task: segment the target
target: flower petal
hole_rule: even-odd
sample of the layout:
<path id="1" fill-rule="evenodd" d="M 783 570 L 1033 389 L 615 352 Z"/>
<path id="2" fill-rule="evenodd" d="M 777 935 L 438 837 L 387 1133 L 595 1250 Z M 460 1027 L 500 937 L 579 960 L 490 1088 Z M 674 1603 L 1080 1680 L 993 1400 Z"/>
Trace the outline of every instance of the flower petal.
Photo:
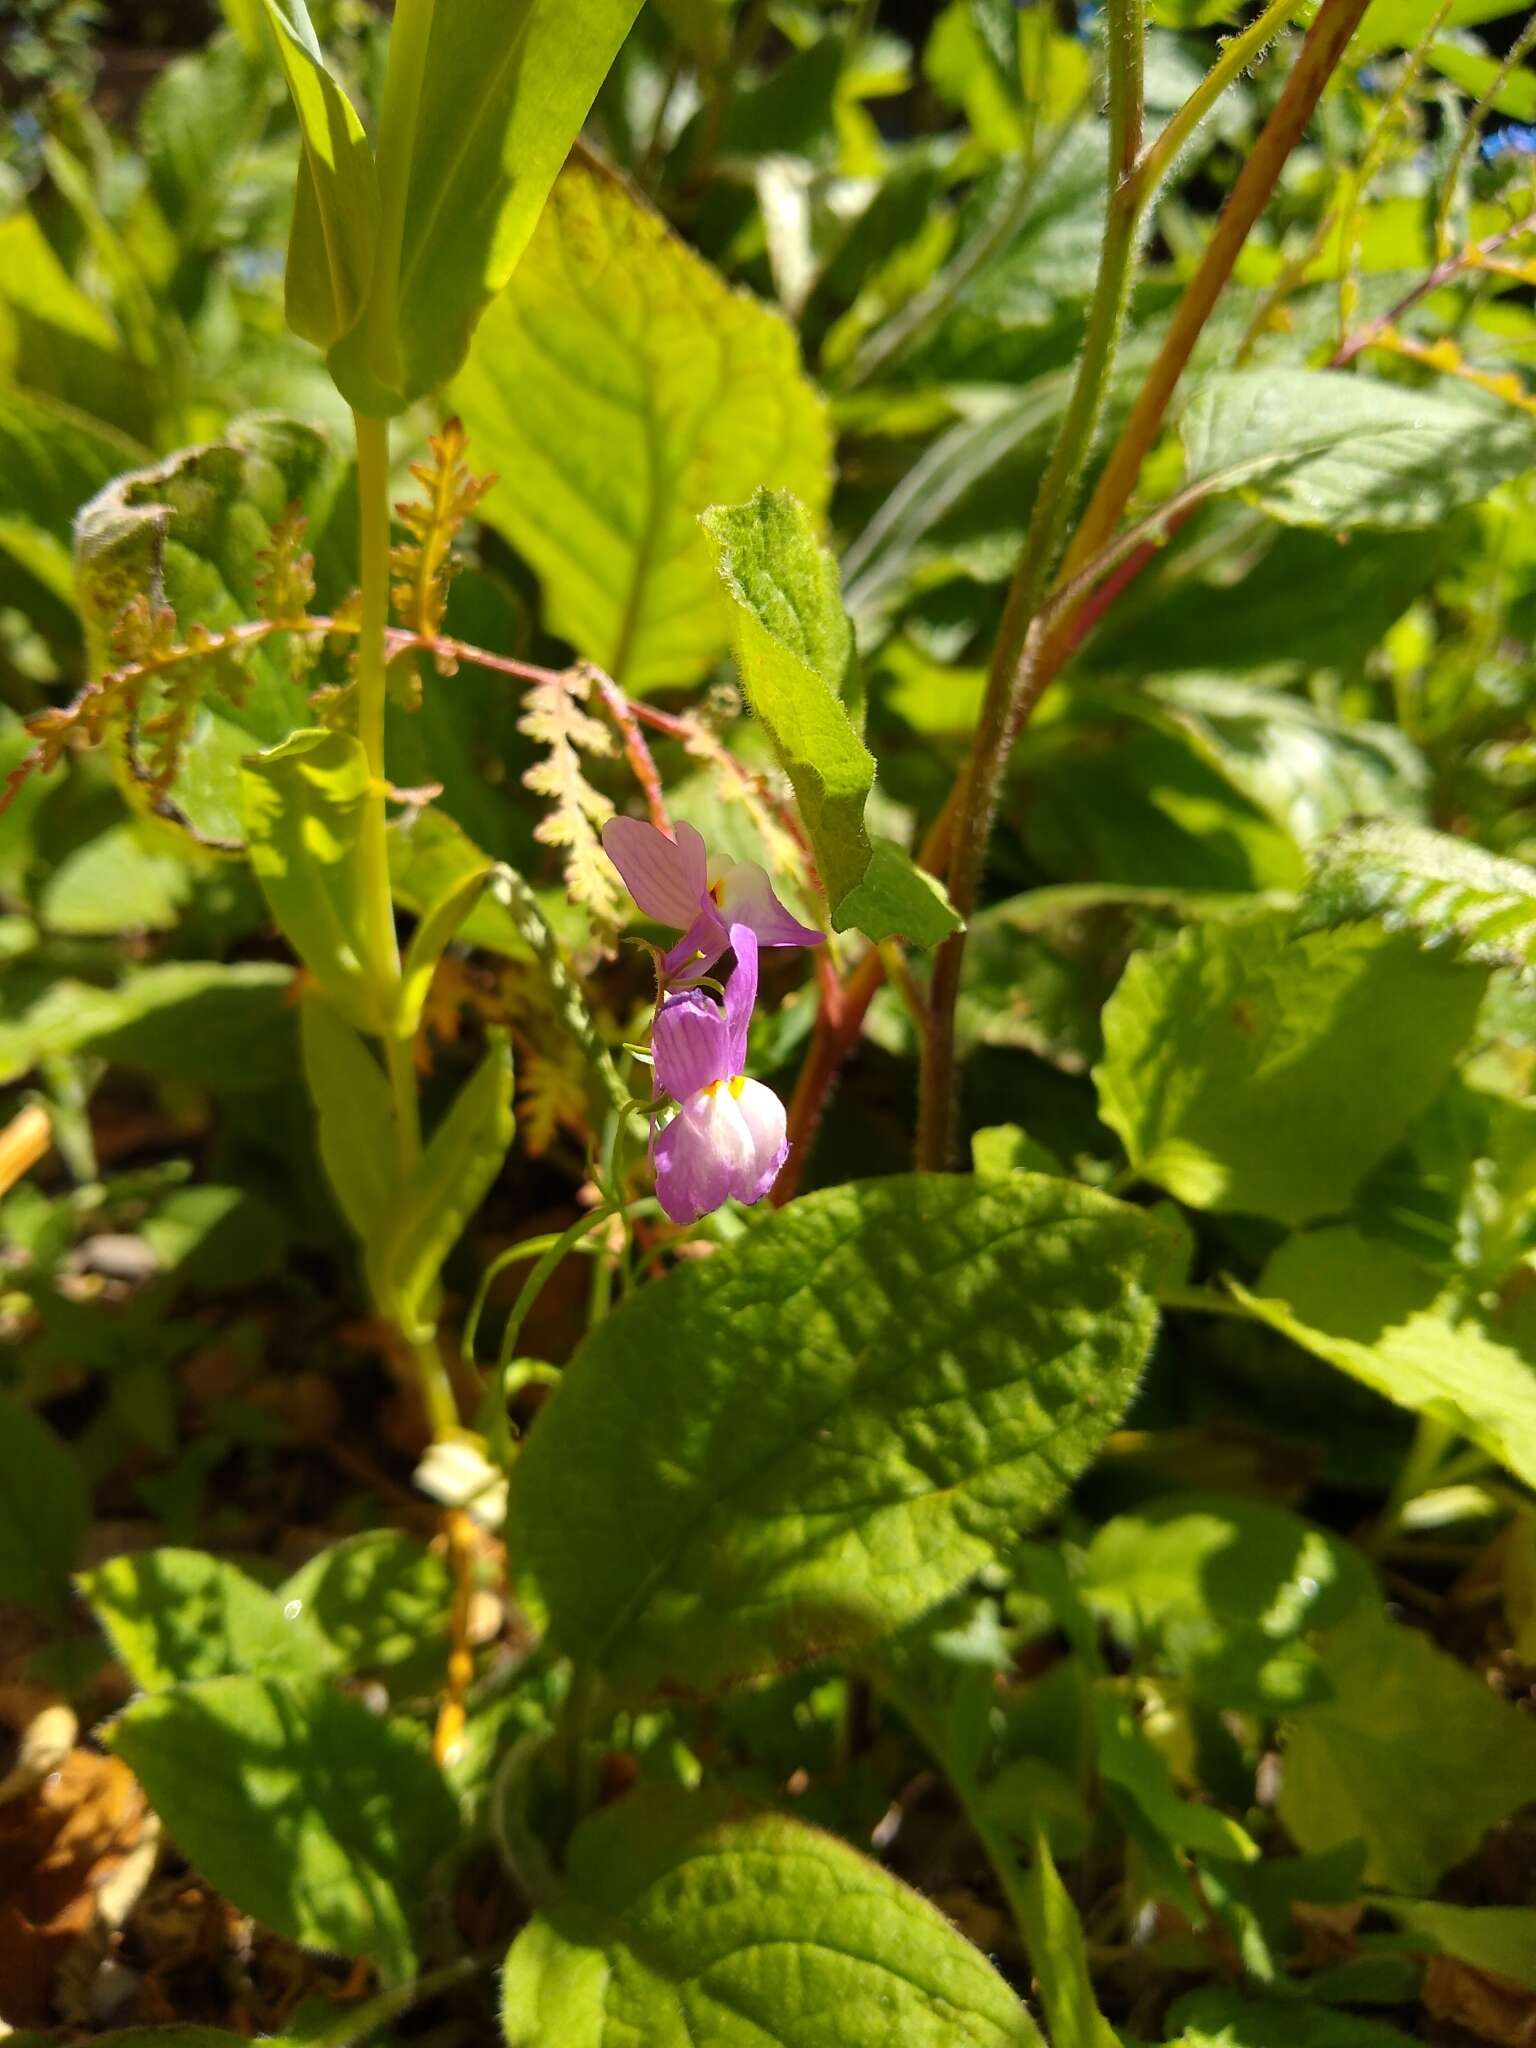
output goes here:
<path id="1" fill-rule="evenodd" d="M 748 1140 L 746 1151 L 736 1168 L 730 1192 L 743 1204 L 753 1204 L 770 1191 L 789 1152 L 785 1106 L 770 1088 L 755 1080 L 740 1078 L 719 1093 L 729 1095 Z"/>
<path id="2" fill-rule="evenodd" d="M 656 1015 L 652 1039 L 655 1076 L 659 1089 L 683 1103 L 713 1082 L 728 1080 L 731 1074 L 729 1029 L 718 1003 L 701 991 L 690 991 L 667 997 Z"/>
<path id="3" fill-rule="evenodd" d="M 726 949 L 729 942 L 726 924 L 713 904 L 706 899 L 704 907 L 690 925 L 681 941 L 668 951 L 662 962 L 663 973 L 670 977 L 686 964 L 692 963 L 693 971 L 700 974 L 707 973 Z"/>
<path id="4" fill-rule="evenodd" d="M 727 1034 L 728 1078 L 741 1075 L 745 1069 L 748 1035 L 758 989 L 758 938 L 749 926 L 734 922 L 730 928 L 730 942 L 736 958 L 736 966 L 726 985 L 724 1011 Z"/>
<path id="5" fill-rule="evenodd" d="M 717 898 L 724 918 L 729 924 L 743 923 L 751 927 L 762 945 L 772 947 L 809 946 L 821 943 L 825 935 L 797 921 L 777 899 L 766 871 L 757 863 L 741 862 L 728 869 L 717 887 Z"/>
<path id="6" fill-rule="evenodd" d="M 675 842 L 648 822 L 618 815 L 605 823 L 601 835 L 603 846 L 640 910 L 658 922 L 682 929 L 692 924 L 707 893 L 707 855 L 703 839 L 691 825 L 679 823 Z"/>
<path id="7" fill-rule="evenodd" d="M 729 1197 L 737 1163 L 728 1147 L 723 1148 L 715 1128 L 722 1099 L 730 1100 L 726 1088 L 704 1090 L 687 1101 L 668 1125 L 654 1137 L 652 1148 L 658 1200 L 672 1223 L 690 1224 L 717 1208 Z"/>

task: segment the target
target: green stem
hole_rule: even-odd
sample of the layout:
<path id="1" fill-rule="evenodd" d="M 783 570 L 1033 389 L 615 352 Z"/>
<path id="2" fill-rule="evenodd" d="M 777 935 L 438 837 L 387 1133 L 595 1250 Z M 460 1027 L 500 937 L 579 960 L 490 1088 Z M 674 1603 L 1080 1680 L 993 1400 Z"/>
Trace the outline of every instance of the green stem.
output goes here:
<path id="1" fill-rule="evenodd" d="M 964 919 L 975 909 L 1009 743 L 1018 720 L 1027 640 L 1075 508 L 1079 482 L 1098 426 L 1129 292 L 1141 206 L 1138 166 L 1142 145 L 1144 26 L 1142 0 L 1109 0 L 1109 140 L 1105 234 L 1076 377 L 1037 496 L 992 660 L 981 716 L 962 779 L 948 877 L 951 900 Z M 925 1171 L 945 1171 L 952 1162 L 954 1091 L 954 1021 L 964 946 L 963 931 L 945 942 L 936 959 L 921 1069 L 917 1163 Z"/>
<path id="2" fill-rule="evenodd" d="M 1431 1415 L 1421 1415 L 1417 1421 L 1414 1438 L 1389 1495 L 1364 1547 L 1378 1555 L 1398 1532 L 1405 1508 L 1435 1481 L 1457 1433 L 1449 1426 Z"/>
<path id="3" fill-rule="evenodd" d="M 1137 174 L 1143 205 L 1149 202 L 1200 123 L 1226 89 L 1255 60 L 1300 9 L 1301 0 L 1272 0 L 1252 23 L 1224 44 L 1215 64 L 1144 152 Z"/>
<path id="4" fill-rule="evenodd" d="M 367 962 L 379 990 L 381 1013 L 392 1020 L 383 1040 L 393 1106 L 397 1171 L 402 1184 L 415 1169 L 422 1146 L 410 1035 L 393 1026 L 400 987 L 400 961 L 388 864 L 385 739 L 387 644 L 390 579 L 388 429 L 386 421 L 354 412 L 359 504 L 359 571 L 361 596 L 356 665 L 357 730 L 370 777 L 359 839 L 359 885 Z M 437 1437 L 459 1426 L 458 1403 L 436 1344 L 405 1334 L 429 1420 Z"/>

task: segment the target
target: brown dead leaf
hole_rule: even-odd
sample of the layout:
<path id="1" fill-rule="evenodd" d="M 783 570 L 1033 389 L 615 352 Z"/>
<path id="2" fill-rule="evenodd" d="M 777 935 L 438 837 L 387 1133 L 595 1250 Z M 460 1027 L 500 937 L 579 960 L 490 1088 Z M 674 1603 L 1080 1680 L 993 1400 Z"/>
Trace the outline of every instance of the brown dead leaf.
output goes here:
<path id="1" fill-rule="evenodd" d="M 1536 1993 L 1512 1980 L 1478 1968 L 1455 1957 L 1437 1954 L 1429 1956 L 1420 1997 L 1425 2010 L 1434 2018 L 1452 2023 L 1501 2048 L 1536 2048 Z"/>
<path id="2" fill-rule="evenodd" d="M 0 2015 L 13 2025 L 45 2025 L 50 2021 L 54 1979 L 74 1945 L 96 1923 L 100 1893 L 138 1847 L 146 1825 L 147 1803 L 131 1772 L 119 1760 L 76 1747 L 27 1794 L 0 1807 Z"/>

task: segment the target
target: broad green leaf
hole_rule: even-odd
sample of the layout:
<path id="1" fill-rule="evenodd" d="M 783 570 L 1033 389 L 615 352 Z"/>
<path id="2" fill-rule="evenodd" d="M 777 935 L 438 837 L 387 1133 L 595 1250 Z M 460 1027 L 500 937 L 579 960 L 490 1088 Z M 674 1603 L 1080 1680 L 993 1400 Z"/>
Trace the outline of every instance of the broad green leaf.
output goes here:
<path id="1" fill-rule="evenodd" d="M 153 1693 L 188 1682 L 233 1675 L 321 1676 L 339 1660 L 309 1618 L 227 1561 L 196 1550 L 167 1548 L 121 1556 L 80 1576 L 79 1586 L 139 1690 Z"/>
<path id="2" fill-rule="evenodd" d="M 216 963 L 170 962 L 126 972 L 111 990 L 67 979 L 57 982 L 14 1022 L 0 1024 L 0 1083 L 18 1079 L 41 1061 L 63 1054 L 86 1050 L 187 1083 L 234 1091 L 259 1088 L 293 1078 L 296 1064 L 293 1022 L 287 999 L 293 980 L 292 970 L 271 962 Z"/>
<path id="3" fill-rule="evenodd" d="M 217 36 L 201 50 L 177 58 L 160 71 L 143 101 L 138 120 L 139 141 L 151 187 L 184 255 L 217 246 L 222 217 L 234 180 L 247 171 L 247 154 L 264 134 L 277 95 L 282 92 L 266 43 L 262 0 L 254 0 L 254 47 L 240 32 Z"/>
<path id="4" fill-rule="evenodd" d="M 414 1037 L 435 971 L 448 945 L 460 933 L 492 876 L 492 865 L 487 859 L 482 867 L 462 874 L 422 908 L 404 956 L 396 1016 L 397 1035 Z"/>
<path id="5" fill-rule="evenodd" d="M 88 1523 L 90 1504 L 87 1484 L 80 1464 L 50 1426 L 17 1400 L 0 1396 L 0 1599 L 21 1603 L 52 1621 L 64 1620 L 70 1607 L 70 1579 Z"/>
<path id="6" fill-rule="evenodd" d="M 408 1981 L 415 1964 L 414 1928 L 422 1916 L 430 1874 L 458 1837 L 455 1807 L 418 1728 L 382 1718 L 321 1680 L 232 1675 L 172 1688 L 135 1701 L 106 1731 L 107 1741 L 137 1775 L 176 1846 L 215 1889 L 271 1930 L 311 1947 L 375 1960 L 387 1983 Z"/>
<path id="7" fill-rule="evenodd" d="M 392 412 L 445 383 L 462 365 L 476 320 L 514 274 L 569 149 L 639 8 L 640 0 L 404 0 L 395 13 L 379 126 L 380 245 L 367 310 L 357 331 L 335 352 L 331 365 L 344 394 L 369 411 Z"/>
<path id="8" fill-rule="evenodd" d="M 280 930 L 328 997 L 355 1027 L 378 1034 L 389 1024 L 390 984 L 387 963 L 370 960 L 359 853 L 372 779 L 362 745 L 353 734 L 313 728 L 296 732 L 279 746 L 248 759 L 242 772 L 245 834 L 250 864 Z"/>
<path id="9" fill-rule="evenodd" d="M 955 910 L 941 881 L 918 866 L 910 854 L 896 842 L 881 838 L 873 842 L 869 862 L 861 882 L 844 896 L 838 908 L 842 928 L 858 930 L 876 943 L 898 936 L 925 948 L 936 946 L 949 934 L 962 928 L 963 921 Z"/>
<path id="10" fill-rule="evenodd" d="M 1167 2017 L 1168 2038 L 1186 2048 L 1410 2048 L 1416 2038 L 1389 2023 L 1301 1998 L 1250 1999 L 1234 1988 L 1207 1986 L 1178 2001 Z"/>
<path id="11" fill-rule="evenodd" d="M 1363 1558 L 1341 1541 L 1283 1509 L 1254 1501 L 1190 1493 L 1168 1496 L 1103 1524 L 1085 1551 L 1078 1591 L 1127 1648 L 1151 1649 L 1217 1709 L 1269 1711 L 1317 1696 L 1320 1670 L 1302 1637 L 1337 1621 L 1372 1590 L 1371 1574 Z"/>
<path id="12" fill-rule="evenodd" d="M 1464 1302 L 1460 1291 L 1395 1245 L 1339 1226 L 1296 1236 L 1280 1247 L 1250 1292 L 1234 1289 L 1256 1315 L 1297 1344 L 1391 1400 L 1467 1437 L 1530 1484 L 1536 1484 L 1536 1345 L 1517 1319 L 1503 1311 L 1492 1321 Z"/>
<path id="13" fill-rule="evenodd" d="M 524 1598 L 546 1614 L 554 1646 L 599 1668 L 627 1693 L 666 1687 L 704 1691 L 824 1652 L 869 1642 L 934 1606 L 1054 1503 L 1095 1452 L 1129 1401 L 1154 1326 L 1150 1283 L 1165 1250 L 1162 1228 L 1136 1211 L 1067 1183 L 1022 1175 L 985 1183 L 947 1176 L 895 1178 L 826 1190 L 796 1202 L 715 1255 L 639 1290 L 589 1335 L 512 1471 L 508 1545 Z"/>
<path id="14" fill-rule="evenodd" d="M 460 1090 L 416 1165 L 364 1247 L 376 1300 L 413 1332 L 426 1318 L 441 1267 L 501 1169 L 513 1136 L 512 1065 L 505 1036 L 495 1037 L 476 1070 Z"/>
<path id="15" fill-rule="evenodd" d="M 1057 1175 L 1061 1175 L 1061 1163 L 1049 1149 L 1030 1137 L 1021 1127 L 1014 1125 L 999 1125 L 980 1128 L 972 1134 L 971 1144 L 973 1169 L 978 1176 L 989 1177 L 1020 1171 Z"/>
<path id="16" fill-rule="evenodd" d="M 512 284 L 487 315 L 451 392 L 478 462 L 500 476 L 480 515 L 514 544 L 541 578 L 548 626 L 635 693 L 696 680 L 726 651 L 729 628 L 699 514 L 765 483 L 795 491 L 818 518 L 828 502 L 831 448 L 826 409 L 800 371 L 793 334 L 778 316 L 729 286 L 613 176 L 575 164 L 560 180 Z"/>
<path id="17" fill-rule="evenodd" d="M 450 900 L 491 870 L 488 857 L 452 819 L 435 806 L 408 814 L 390 827 L 388 835 L 391 888 L 397 904 L 425 920 L 436 906 Z M 526 962 L 532 953 L 509 911 L 492 890 L 476 896 L 458 933 L 462 942 Z"/>
<path id="18" fill-rule="evenodd" d="M 1215 1808 L 1181 1797 L 1168 1761 L 1143 1730 L 1131 1705 L 1116 1690 L 1101 1685 L 1094 1690 L 1092 1700 L 1099 1772 L 1122 1819 L 1133 1825 L 1137 1819 L 1166 1848 L 1198 1851 L 1216 1857 L 1248 1861 L 1258 1859 L 1259 1850 L 1240 1825 Z"/>
<path id="19" fill-rule="evenodd" d="M 1055 1866 L 1043 1827 L 1034 1829 L 1031 1864 L 1019 1890 L 1024 1932 L 1054 2048 L 1117 2048 L 1118 2036 L 1101 2014 L 1095 2000 L 1086 1944 L 1079 1914 Z"/>
<path id="20" fill-rule="evenodd" d="M 1404 1945 L 1429 1953 L 1451 1956 L 1480 1970 L 1494 1972 L 1536 1993 L 1536 1908 L 1515 1906 L 1470 1907 L 1433 1901 L 1386 1899 L 1379 1903 L 1409 1938 Z"/>
<path id="21" fill-rule="evenodd" d="M 1417 46 L 1433 27 L 1458 28 L 1474 26 L 1521 11 L 1507 0 L 1453 0 L 1448 12 L 1441 16 L 1438 0 L 1372 0 L 1352 43 L 1352 53 L 1364 54 L 1391 47 L 1411 49 Z"/>
<path id="22" fill-rule="evenodd" d="M 439 1664 L 446 1657 L 453 1584 L 447 1561 L 400 1531 L 381 1529 L 357 1534 L 317 1554 L 286 1581 L 274 1596 L 286 1610 L 294 1602 L 349 1672 L 393 1671 L 422 1657 Z"/>
<path id="23" fill-rule="evenodd" d="M 369 1244 L 382 1229 L 396 1191 L 395 1123 L 392 1091 L 377 1058 L 359 1033 L 323 998 L 304 1000 L 300 1007 L 300 1032 L 306 1082 L 315 1111 L 321 1160 L 343 1215 L 361 1244 Z"/>
<path id="24" fill-rule="evenodd" d="M 65 604 L 74 602 L 74 570 L 71 543 L 72 524 L 79 508 L 121 472 L 146 459 L 138 444 L 83 412 L 37 394 L 14 390 L 0 393 L 0 551 Z"/>
<path id="25" fill-rule="evenodd" d="M 1447 40 L 1433 42 L 1426 53 L 1427 63 L 1476 101 L 1491 93 L 1490 106 L 1525 123 L 1536 118 L 1536 72 L 1518 64 L 1501 78 L 1502 62 Z"/>
<path id="26" fill-rule="evenodd" d="M 1297 920 L 1297 930 L 1306 931 L 1375 919 L 1389 929 L 1412 931 L 1426 947 L 1441 947 L 1456 957 L 1501 966 L 1536 968 L 1536 869 L 1427 828 L 1379 821 L 1342 831 L 1319 847 Z"/>
<path id="27" fill-rule="evenodd" d="M 81 843 L 54 867 L 37 893 L 37 914 L 43 927 L 54 934 L 82 937 L 174 930 L 192 894 L 194 870 L 155 827 L 140 820 L 126 820 Z"/>
<path id="28" fill-rule="evenodd" d="M 851 629 L 843 609 L 835 560 L 819 543 L 806 508 L 787 492 L 759 488 L 745 504 L 713 506 L 702 522 L 716 547 L 720 574 L 732 603 L 731 622 L 737 662 L 752 710 L 765 726 L 792 785 L 811 840 L 835 930 L 851 923 L 845 900 L 865 880 L 872 858 L 863 815 L 876 765 L 849 717 L 845 699 L 855 654 Z"/>
<path id="29" fill-rule="evenodd" d="M 299 123 L 302 146 L 287 267 L 286 300 L 288 323 L 299 336 L 327 350 L 350 330 L 360 316 L 374 268 L 379 228 L 379 190 L 372 153 L 360 120 L 345 91 L 324 61 L 304 0 L 265 0 L 266 14 Z"/>
<path id="30" fill-rule="evenodd" d="M 880 2048 L 1039 2048 L 1040 2036 L 1023 2005 L 977 1950 L 927 1901 L 839 1840 L 784 1814 L 744 1811 L 722 1795 L 654 1787 L 637 1791 L 582 1824 L 570 1844 L 565 1895 L 531 1922 L 512 1945 L 503 1979 L 502 2027 L 510 2048 L 617 2048 L 617 2043 L 700 2043 L 716 2048 Z"/>
<path id="31" fill-rule="evenodd" d="M 1473 1027 L 1487 974 L 1421 953 L 1411 940 L 1362 929 L 1289 938 L 1287 913 L 1278 911 L 1240 922 L 1191 927 L 1163 951 L 1134 955 L 1104 1013 L 1105 1058 L 1095 1070 L 1102 1116 L 1121 1137 L 1135 1171 L 1197 1208 L 1254 1213 L 1293 1224 L 1348 1207 L 1356 1186 L 1436 1094 Z"/>
<path id="32" fill-rule="evenodd" d="M 1432 1891 L 1445 1871 L 1474 1852 L 1487 1829 L 1536 1796 L 1536 1725 L 1491 1691 L 1481 1677 L 1439 1649 L 1423 1632 L 1389 1621 L 1374 1608 L 1361 1611 L 1327 1634 L 1321 1648 L 1334 1697 L 1297 1715 L 1286 1727 L 1278 1816 L 1302 1849 L 1324 1850 L 1358 1837 L 1368 1846 L 1367 1879 L 1406 1894 Z M 1432 1753 L 1426 1750 L 1426 1731 L 1432 1731 Z"/>
<path id="33" fill-rule="evenodd" d="M 260 581 L 273 525 L 295 502 L 317 523 L 329 517 L 344 473 L 329 438 L 314 427 L 274 416 L 234 421 L 216 444 L 179 451 L 150 468 L 122 475 L 81 509 L 74 531 L 77 592 L 93 677 L 116 667 L 115 629 L 127 606 L 143 593 L 173 608 L 183 637 L 196 625 L 214 632 L 261 616 Z M 203 684 L 170 798 L 198 835 L 236 847 L 241 839 L 240 763 L 255 748 L 273 746 L 313 720 L 306 689 L 295 680 L 284 649 L 272 643 L 201 661 L 195 672 Z M 125 772 L 122 785 L 130 802 L 144 803 L 140 784 Z M 141 710 L 141 725 L 158 707 L 153 684 Z M 234 695 L 220 685 L 238 679 Z"/>
<path id="34" fill-rule="evenodd" d="M 61 401 L 147 443 L 155 429 L 155 403 L 140 367 L 131 360 L 113 317 L 69 272 L 31 210 L 19 207 L 0 222 L 0 368 L 8 383 L 42 397 Z"/>
<path id="35" fill-rule="evenodd" d="M 1435 526 L 1457 506 L 1477 502 L 1500 484 L 1536 465 L 1536 426 L 1509 413 L 1350 372 L 1269 369 L 1211 375 L 1195 390 L 1180 426 L 1190 476 L 1196 478 L 1279 457 L 1280 466 L 1266 467 L 1242 488 L 1268 513 L 1285 524 L 1329 528 L 1409 529 Z"/>

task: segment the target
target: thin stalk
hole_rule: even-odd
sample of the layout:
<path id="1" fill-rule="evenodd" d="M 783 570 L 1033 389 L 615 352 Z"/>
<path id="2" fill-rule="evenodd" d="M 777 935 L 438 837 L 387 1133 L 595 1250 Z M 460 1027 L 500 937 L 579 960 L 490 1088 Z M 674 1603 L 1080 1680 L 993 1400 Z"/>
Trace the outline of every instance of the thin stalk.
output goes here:
<path id="1" fill-rule="evenodd" d="M 394 1028 L 393 1019 L 400 982 L 400 963 L 388 864 L 385 740 L 390 569 L 389 559 L 388 428 L 386 421 L 354 412 L 359 504 L 359 567 L 361 598 L 356 661 L 357 732 L 370 774 L 357 850 L 364 943 L 382 1014 L 390 1021 L 382 1034 L 393 1107 L 397 1168 L 402 1181 L 414 1170 L 422 1146 L 410 1038 Z M 459 1413 L 453 1387 L 434 1338 L 421 1341 L 403 1332 L 434 1434 L 439 1437 L 459 1427 Z"/>
<path id="2" fill-rule="evenodd" d="M 1129 290 L 1141 204 L 1137 168 L 1142 146 L 1144 26 L 1141 0 L 1109 0 L 1109 145 L 1105 236 L 1074 384 L 1037 497 L 994 652 L 978 728 L 963 773 L 948 873 L 950 897 L 963 919 L 974 910 L 1003 775 L 1008 740 L 1016 720 L 1021 661 L 1035 612 L 1044 593 L 1075 507 L 1078 483 L 1100 420 Z M 954 1086 L 954 1015 L 964 948 L 963 931 L 944 942 L 936 958 L 921 1068 L 917 1163 L 925 1171 L 944 1171 L 951 1163 Z"/>
<path id="3" fill-rule="evenodd" d="M 1450 253 L 1450 216 L 1465 161 L 1491 108 L 1516 66 L 1520 64 L 1536 42 L 1536 13 L 1533 13 L 1505 54 L 1485 91 L 1470 111 L 1446 172 L 1436 210 L 1434 233 L 1434 246 L 1437 259 L 1443 261 Z"/>
<path id="4" fill-rule="evenodd" d="M 1323 0 L 1285 88 L 1261 131 L 1220 216 L 1206 252 L 1179 301 L 1159 355 L 1147 377 L 1099 481 L 1064 562 L 1063 579 L 1071 576 L 1104 547 L 1131 497 L 1144 461 L 1159 434 L 1171 398 L 1203 329 L 1230 277 L 1243 244 L 1267 205 L 1283 171 L 1366 8 L 1369 0 Z"/>
<path id="5" fill-rule="evenodd" d="M 1253 62 L 1299 10 L 1302 0 L 1271 0 L 1257 18 L 1224 44 L 1210 71 L 1144 151 L 1138 173 L 1144 204 L 1150 201 L 1179 154 L 1224 91 Z"/>

